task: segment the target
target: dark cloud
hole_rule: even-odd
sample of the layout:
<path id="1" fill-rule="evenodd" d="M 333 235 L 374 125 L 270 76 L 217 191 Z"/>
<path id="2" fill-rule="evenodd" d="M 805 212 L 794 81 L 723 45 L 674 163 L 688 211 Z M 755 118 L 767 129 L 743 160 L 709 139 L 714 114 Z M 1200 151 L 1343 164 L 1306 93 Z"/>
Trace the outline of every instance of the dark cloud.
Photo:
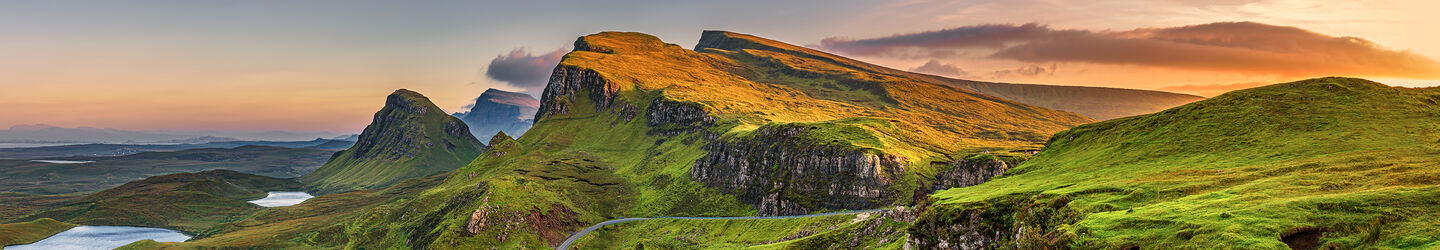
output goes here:
<path id="1" fill-rule="evenodd" d="M 1292 76 L 1327 75 L 1354 75 L 1422 78 L 1440 78 L 1440 64 L 1433 59 L 1410 51 L 1389 49 L 1362 38 L 1329 36 L 1294 27 L 1269 25 L 1251 22 L 1225 22 L 1169 28 L 1147 28 L 1124 31 L 1058 30 L 1034 23 L 1021 25 L 983 25 L 859 40 L 832 38 L 824 39 L 818 47 L 844 54 L 866 56 L 913 57 L 918 54 L 933 57 L 942 57 L 966 50 L 981 50 L 990 51 L 987 57 L 1037 63 L 1070 62 L 1150 66 Z"/>
<path id="2" fill-rule="evenodd" d="M 510 53 L 498 56 L 492 60 L 486 70 L 485 75 L 491 79 L 504 82 L 511 86 L 523 88 L 530 92 L 542 89 L 548 80 L 550 74 L 567 50 L 561 49 L 536 56 L 522 48 L 511 50 Z"/>
<path id="3" fill-rule="evenodd" d="M 958 77 L 967 75 L 969 74 L 957 66 L 950 64 L 942 63 L 937 60 L 932 59 L 923 65 L 909 69 L 909 71 L 920 73 L 954 77 Z"/>

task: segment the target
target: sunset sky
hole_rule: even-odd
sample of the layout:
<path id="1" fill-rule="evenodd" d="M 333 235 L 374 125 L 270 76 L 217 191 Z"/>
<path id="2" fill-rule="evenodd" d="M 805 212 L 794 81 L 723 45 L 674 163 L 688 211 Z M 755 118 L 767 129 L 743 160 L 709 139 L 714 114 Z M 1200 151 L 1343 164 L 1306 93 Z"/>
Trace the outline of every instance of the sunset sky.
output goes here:
<path id="1" fill-rule="evenodd" d="M 1399 86 L 1440 86 L 1440 35 L 1432 31 L 1440 21 L 1440 1 L 1264 1 L 1235 0 L 1083 1 L 1023 0 L 1019 1 L 617 1 L 613 2 L 509 1 L 486 3 L 471 1 L 197 1 L 0 1 L 0 129 L 19 124 L 108 127 L 135 130 L 267 130 L 359 132 L 393 89 L 406 88 L 425 94 L 447 111 L 458 111 L 487 88 L 537 93 L 549 68 L 578 36 L 608 30 L 645 32 L 691 48 L 703 30 L 729 30 L 811 47 L 891 67 L 972 80 L 1153 89 L 1211 96 L 1232 89 L 1320 76 L 1356 76 Z"/>

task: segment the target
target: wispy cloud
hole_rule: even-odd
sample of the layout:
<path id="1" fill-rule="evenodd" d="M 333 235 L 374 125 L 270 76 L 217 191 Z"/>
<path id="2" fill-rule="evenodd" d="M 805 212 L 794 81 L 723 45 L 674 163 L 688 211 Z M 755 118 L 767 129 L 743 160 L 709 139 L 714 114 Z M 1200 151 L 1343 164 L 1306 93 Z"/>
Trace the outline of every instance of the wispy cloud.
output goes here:
<path id="1" fill-rule="evenodd" d="M 1198 25 L 1161 28 L 1144 28 L 1125 31 L 1100 31 L 1065 29 L 1053 29 L 1041 24 L 1005 25 L 989 24 L 864 39 L 827 38 L 821 41 L 819 48 L 849 55 L 906 58 L 956 58 L 975 51 L 984 51 L 983 57 L 1033 63 L 1073 62 L 1118 65 L 1133 65 L 1286 76 L 1341 75 L 1394 77 L 1429 79 L 1440 78 L 1440 64 L 1434 59 L 1406 50 L 1390 49 L 1362 38 L 1330 36 L 1294 27 L 1248 22 L 1220 22 Z"/>
<path id="2" fill-rule="evenodd" d="M 968 73 L 957 66 L 952 64 L 943 63 L 932 58 L 931 60 L 920 66 L 910 68 L 909 71 L 928 74 L 953 77 L 962 77 L 968 75 Z"/>

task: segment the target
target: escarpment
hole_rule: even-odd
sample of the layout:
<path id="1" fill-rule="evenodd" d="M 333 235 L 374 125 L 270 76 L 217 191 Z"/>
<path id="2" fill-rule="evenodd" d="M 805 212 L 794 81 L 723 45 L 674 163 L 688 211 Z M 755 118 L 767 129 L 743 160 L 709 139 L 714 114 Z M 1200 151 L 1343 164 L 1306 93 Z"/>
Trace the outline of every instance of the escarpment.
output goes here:
<path id="1" fill-rule="evenodd" d="M 751 137 L 717 141 L 707 146 L 708 154 L 696 162 L 690 173 L 691 177 L 714 188 L 732 191 L 740 200 L 755 205 L 761 216 L 803 214 L 823 210 L 872 208 L 887 204 L 887 198 L 894 194 L 888 187 L 905 171 L 902 157 L 841 146 L 812 143 L 802 135 L 810 128 L 802 126 L 778 125 L 762 127 Z"/>

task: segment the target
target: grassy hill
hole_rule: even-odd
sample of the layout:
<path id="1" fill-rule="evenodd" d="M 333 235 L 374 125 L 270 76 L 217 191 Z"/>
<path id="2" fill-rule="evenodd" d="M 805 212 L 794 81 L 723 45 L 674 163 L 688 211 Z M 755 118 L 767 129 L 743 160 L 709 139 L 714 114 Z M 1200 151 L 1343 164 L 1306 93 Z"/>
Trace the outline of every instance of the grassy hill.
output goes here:
<path id="1" fill-rule="evenodd" d="M 929 76 L 932 81 L 950 84 L 969 90 L 1001 98 L 1052 109 L 1077 113 L 1098 120 L 1106 120 L 1152 113 L 1204 99 L 1203 97 L 1193 95 L 1147 90 L 1126 89 L 1098 87 L 1066 86 L 984 82 Z"/>
<path id="2" fill-rule="evenodd" d="M 857 76 L 861 79 L 904 79 L 912 81 L 920 81 L 960 88 L 966 91 L 1045 108 L 1077 113 L 1093 119 L 1102 120 L 1151 113 L 1203 99 L 1198 96 L 1157 91 L 1098 87 L 1069 86 L 983 82 L 948 78 L 887 68 L 798 46 L 744 34 L 720 31 L 706 31 L 695 50 L 729 54 L 733 53 L 777 66 L 776 69 L 797 70 L 788 73 L 789 77 L 813 81 L 823 87 L 826 82 L 843 85 L 844 79 Z M 934 100 L 944 99 L 928 98 Z"/>
<path id="3" fill-rule="evenodd" d="M 354 146 L 335 154 L 320 168 L 298 179 L 310 185 L 322 193 L 333 193 L 352 190 L 380 188 L 408 179 L 444 173 L 462 166 L 474 159 L 484 147 L 470 132 L 465 123 L 441 110 L 427 98 L 415 92 L 401 89 L 387 96 L 385 106 L 375 114 L 372 123 L 365 128 Z"/>
<path id="4" fill-rule="evenodd" d="M 266 191 L 300 190 L 304 185 L 290 180 L 246 174 L 228 170 L 212 170 L 203 172 L 174 174 L 151 177 L 86 196 L 63 206 L 21 218 L 16 221 L 27 221 L 42 218 L 50 218 L 70 223 L 89 225 L 137 226 L 167 228 L 193 233 L 199 232 L 228 219 L 261 209 L 248 201 L 266 197 Z"/>
<path id="5" fill-rule="evenodd" d="M 910 234 L 924 248 L 943 240 L 952 246 L 1036 248 L 1046 246 L 1078 248 L 1210 248 L 1243 249 L 1329 246 L 1344 249 L 1371 247 L 1412 248 L 1440 248 L 1440 170 L 1432 164 L 1440 160 L 1440 90 L 1395 88 L 1362 79 L 1322 78 L 1237 91 L 1157 113 L 1084 125 L 1054 135 L 1040 154 L 1002 176 L 980 185 L 943 191 L 932 196 Z"/>
<path id="6" fill-rule="evenodd" d="M 0 246 L 30 244 L 44 239 L 79 225 L 62 222 L 47 218 L 43 218 L 30 221 L 4 224 L 0 224 Z"/>
<path id="7" fill-rule="evenodd" d="M 217 169 L 228 169 L 241 172 L 280 178 L 291 178 L 311 172 L 323 164 L 334 151 L 266 146 L 243 146 L 234 148 L 217 148 L 193 149 L 169 152 L 147 152 L 115 157 L 72 157 L 63 159 L 95 162 L 76 164 L 61 164 L 16 160 L 0 160 L 0 191 L 42 194 L 88 193 L 115 187 L 125 183 L 148 177 L 174 173 L 181 173 Z"/>
<path id="8" fill-rule="evenodd" d="M 1008 101 L 941 84 L 842 67 L 826 61 L 765 50 L 688 50 L 641 33 L 607 32 L 581 37 L 553 74 L 542 100 L 534 127 L 518 140 L 498 134 L 484 153 L 468 166 L 452 172 L 444 184 L 411 198 L 372 209 L 346 229 L 350 248 L 379 248 L 402 247 L 468 248 L 472 247 L 533 248 L 551 247 L 576 229 L 607 218 L 670 215 L 729 215 L 803 213 L 907 203 L 917 193 L 926 193 L 933 175 L 958 158 L 992 149 L 1037 148 L 1047 135 L 1091 120 L 1078 115 Z M 724 188 L 728 179 L 700 177 L 696 169 L 735 173 L 726 168 L 747 168 L 745 174 L 781 185 L 773 190 L 752 190 L 749 182 L 740 189 Z M 854 186 L 817 184 L 819 172 L 804 172 L 807 162 L 811 161 L 840 177 L 855 179 Z M 852 197 L 839 203 L 822 201 L 832 189 Z M 778 157 L 811 151 L 816 158 Z M 728 159 L 756 159 L 750 164 Z"/>

